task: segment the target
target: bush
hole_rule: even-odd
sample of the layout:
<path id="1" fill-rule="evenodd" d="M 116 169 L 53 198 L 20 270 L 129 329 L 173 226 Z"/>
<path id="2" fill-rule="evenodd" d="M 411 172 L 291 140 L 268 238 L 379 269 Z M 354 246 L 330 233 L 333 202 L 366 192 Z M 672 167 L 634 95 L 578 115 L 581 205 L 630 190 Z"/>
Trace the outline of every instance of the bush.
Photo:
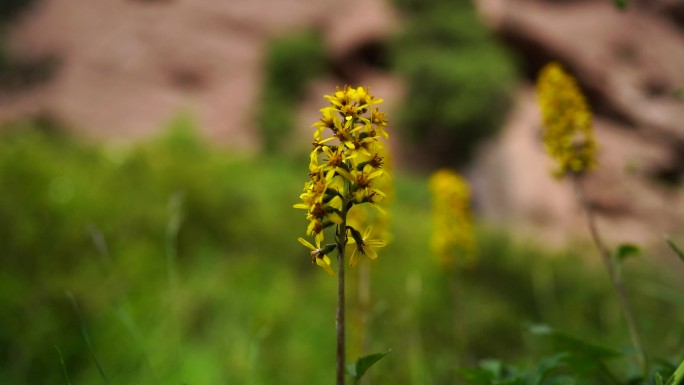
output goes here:
<path id="1" fill-rule="evenodd" d="M 480 142 L 496 133 L 510 103 L 511 90 L 516 78 L 516 71 L 512 58 L 496 41 L 479 21 L 473 9 L 468 4 L 435 1 L 424 3 L 401 1 L 400 5 L 412 12 L 408 26 L 393 42 L 394 64 L 407 83 L 408 91 L 399 119 L 402 126 L 406 127 L 408 136 L 415 144 L 429 148 L 436 164 L 454 166 L 466 162 Z"/>
<path id="2" fill-rule="evenodd" d="M 272 41 L 267 48 L 265 63 L 265 78 L 256 119 L 262 138 L 264 149 L 269 152 L 278 151 L 281 142 L 288 138 L 294 128 L 297 108 L 308 83 L 312 79 L 324 72 L 326 68 L 323 43 L 320 39 L 320 34 L 315 31 L 306 31 L 295 34 L 283 36 Z"/>

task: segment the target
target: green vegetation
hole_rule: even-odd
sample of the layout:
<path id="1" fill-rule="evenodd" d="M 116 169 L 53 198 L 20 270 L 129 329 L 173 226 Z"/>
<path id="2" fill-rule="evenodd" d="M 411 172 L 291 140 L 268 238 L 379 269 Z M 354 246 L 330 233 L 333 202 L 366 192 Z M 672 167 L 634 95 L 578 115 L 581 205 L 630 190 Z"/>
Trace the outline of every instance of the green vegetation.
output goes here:
<path id="1" fill-rule="evenodd" d="M 306 250 L 295 241 L 307 224 L 301 212 L 292 208 L 299 194 L 308 158 L 247 158 L 210 146 L 195 135 L 191 118 L 178 118 L 163 137 L 135 146 L 88 144 L 69 137 L 47 123 L 26 122 L 3 128 L 0 143 L 0 224 L 2 244 L 0 262 L 0 376 L 3 382 L 19 385 L 40 383 L 109 384 L 329 384 L 333 380 L 335 281 L 310 263 Z M 593 254 L 547 251 L 536 245 L 514 242 L 502 233 L 480 228 L 478 245 L 481 257 L 477 267 L 457 274 L 440 269 L 428 251 L 430 197 L 424 177 L 398 173 L 393 177 L 396 192 L 392 212 L 394 237 L 372 268 L 373 306 L 368 310 L 370 343 L 367 353 L 393 351 L 366 374 L 371 383 L 414 384 L 460 383 L 462 370 L 490 357 L 530 366 L 545 350 L 539 339 L 524 331 L 525 323 L 546 323 L 567 334 L 617 348 L 629 347 L 626 329 L 604 272 L 594 268 Z M 654 270 L 648 256 L 626 260 L 624 271 L 648 349 L 668 358 L 680 354 L 684 339 L 682 307 L 684 287 L 674 271 Z M 357 270 L 350 270 L 349 358 L 361 355 L 358 305 L 354 304 Z"/>
<path id="2" fill-rule="evenodd" d="M 423 147 L 429 148 L 435 162 L 441 165 L 459 165 L 469 160 L 477 145 L 484 139 L 491 137 L 499 127 L 511 100 L 511 91 L 516 78 L 516 70 L 511 56 L 491 35 L 482 24 L 469 1 L 434 0 L 425 2 L 410 0 L 394 0 L 400 8 L 409 15 L 408 24 L 392 43 L 394 66 L 407 84 L 407 96 L 399 116 L 400 124 L 408 129 L 407 137 Z"/>
<path id="3" fill-rule="evenodd" d="M 320 34 L 315 31 L 305 31 L 273 39 L 267 48 L 264 71 L 265 81 L 262 89 L 261 101 L 258 105 L 256 120 L 262 138 L 265 151 L 272 152 L 279 149 L 284 138 L 291 134 L 294 129 L 297 108 L 302 98 L 307 85 L 312 79 L 324 72 L 326 68 L 323 43 L 320 39 Z"/>

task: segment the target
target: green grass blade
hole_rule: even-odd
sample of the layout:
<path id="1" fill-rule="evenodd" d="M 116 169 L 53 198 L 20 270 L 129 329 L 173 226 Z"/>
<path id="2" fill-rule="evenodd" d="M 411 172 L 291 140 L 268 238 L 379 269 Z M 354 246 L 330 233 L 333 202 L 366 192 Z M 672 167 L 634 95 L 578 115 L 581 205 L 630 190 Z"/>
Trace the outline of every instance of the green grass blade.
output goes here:
<path id="1" fill-rule="evenodd" d="M 140 330 L 137 326 L 134 321 L 125 309 L 121 306 L 117 304 L 118 305 L 114 305 L 115 313 L 119 319 L 129 331 L 139 345 L 142 350 L 144 359 L 147 367 L 153 379 L 155 384 L 159 385 L 159 381 L 150 361 L 147 348 L 145 342 L 144 338 Z"/>
<path id="2" fill-rule="evenodd" d="M 94 350 L 85 322 L 81 313 L 79 307 L 75 298 L 71 292 L 66 292 L 67 296 L 70 300 L 75 311 L 78 317 L 81 333 L 92 357 L 105 384 L 110 385 L 109 380 L 104 370 L 96 356 Z"/>
<path id="3" fill-rule="evenodd" d="M 672 239 L 668 237 L 667 236 L 666 241 L 671 248 L 677 255 L 683 262 L 684 260 L 684 251 L 676 245 Z"/>
<path id="4" fill-rule="evenodd" d="M 668 379 L 665 385 L 680 385 L 682 381 L 684 378 L 684 360 L 683 360 L 674 372 Z"/>
<path id="5" fill-rule="evenodd" d="M 60 360 L 63 371 L 67 384 L 68 385 L 72 385 L 69 378 L 68 374 L 63 357 L 63 356 L 60 350 L 57 345 L 55 345 L 55 349 L 56 349 L 60 358 Z"/>

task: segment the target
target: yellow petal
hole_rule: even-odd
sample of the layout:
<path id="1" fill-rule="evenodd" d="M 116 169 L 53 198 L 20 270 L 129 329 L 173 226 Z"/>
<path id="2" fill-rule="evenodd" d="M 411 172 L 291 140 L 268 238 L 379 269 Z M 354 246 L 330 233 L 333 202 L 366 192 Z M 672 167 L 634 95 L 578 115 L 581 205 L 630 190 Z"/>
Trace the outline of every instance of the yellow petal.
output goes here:
<path id="1" fill-rule="evenodd" d="M 312 250 L 316 250 L 316 247 L 315 247 L 310 243 L 306 240 L 301 237 L 299 237 L 298 240 L 301 244 Z"/>
<path id="2" fill-rule="evenodd" d="M 349 266 L 353 268 L 356 265 L 357 261 L 357 256 L 358 248 L 354 248 L 354 249 L 351 255 L 349 263 Z M 353 242 L 353 237 L 352 240 Z"/>
<path id="3" fill-rule="evenodd" d="M 322 257 L 316 258 L 316 264 L 321 267 L 332 277 L 334 276 L 334 272 L 332 269 L 330 265 L 331 264 L 330 259 L 326 256 L 325 255 Z"/>

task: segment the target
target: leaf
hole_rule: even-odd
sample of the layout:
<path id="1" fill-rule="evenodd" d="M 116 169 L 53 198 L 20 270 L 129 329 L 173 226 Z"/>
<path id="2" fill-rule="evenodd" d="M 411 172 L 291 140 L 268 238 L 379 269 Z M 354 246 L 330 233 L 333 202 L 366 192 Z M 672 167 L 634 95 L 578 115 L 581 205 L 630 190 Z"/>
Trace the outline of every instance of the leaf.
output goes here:
<path id="1" fill-rule="evenodd" d="M 615 254 L 616 261 L 619 263 L 623 262 L 627 258 L 633 256 L 638 256 L 641 252 L 640 248 L 633 244 L 628 243 L 624 243 L 619 246 Z"/>
<path id="2" fill-rule="evenodd" d="M 542 359 L 539 364 L 535 372 L 533 372 L 527 384 L 536 385 L 542 384 L 551 371 L 558 368 L 562 366 L 565 360 L 568 358 L 569 354 L 567 353 L 558 353 L 558 354 Z"/>
<path id="3" fill-rule="evenodd" d="M 664 385 L 662 377 L 662 376 L 658 373 L 655 374 L 655 379 L 656 385 Z"/>
<path id="4" fill-rule="evenodd" d="M 368 369 L 377 362 L 391 352 L 391 349 L 390 349 L 383 353 L 378 353 L 369 355 L 359 358 L 355 364 L 351 364 L 347 365 L 347 373 L 354 379 L 354 383 L 357 384 Z"/>
<path id="5" fill-rule="evenodd" d="M 671 248 L 677 255 L 683 262 L 684 260 L 684 251 L 676 245 L 672 239 L 668 237 L 667 236 L 666 241 Z"/>
<path id="6" fill-rule="evenodd" d="M 590 343 L 557 331 L 547 325 L 528 325 L 529 331 L 534 334 L 544 336 L 550 338 L 556 352 L 568 354 L 558 356 L 557 359 L 568 365 L 571 370 L 579 374 L 594 372 L 600 368 L 604 361 L 619 357 L 625 354 L 615 350 Z M 552 359 L 549 363 L 553 363 Z"/>
<path id="7" fill-rule="evenodd" d="M 535 335 L 549 335 L 555 332 L 553 328 L 548 325 L 544 324 L 532 324 L 527 326 L 528 331 L 532 334 Z"/>
<path id="8" fill-rule="evenodd" d="M 668 379 L 665 385 L 679 385 L 682 381 L 684 378 L 684 360 L 683 360 L 674 372 Z"/>
<path id="9" fill-rule="evenodd" d="M 613 1 L 616 8 L 620 10 L 626 10 L 627 6 L 627 0 L 615 0 Z"/>
<path id="10" fill-rule="evenodd" d="M 504 368 L 503 364 L 501 361 L 493 359 L 488 359 L 480 362 L 480 367 L 484 370 L 492 374 L 494 379 L 500 380 L 502 377 L 503 368 Z"/>
<path id="11" fill-rule="evenodd" d="M 495 375 L 488 370 L 483 368 L 465 368 L 460 371 L 464 379 L 469 383 L 475 385 L 489 385 L 493 383 L 495 379 Z"/>

